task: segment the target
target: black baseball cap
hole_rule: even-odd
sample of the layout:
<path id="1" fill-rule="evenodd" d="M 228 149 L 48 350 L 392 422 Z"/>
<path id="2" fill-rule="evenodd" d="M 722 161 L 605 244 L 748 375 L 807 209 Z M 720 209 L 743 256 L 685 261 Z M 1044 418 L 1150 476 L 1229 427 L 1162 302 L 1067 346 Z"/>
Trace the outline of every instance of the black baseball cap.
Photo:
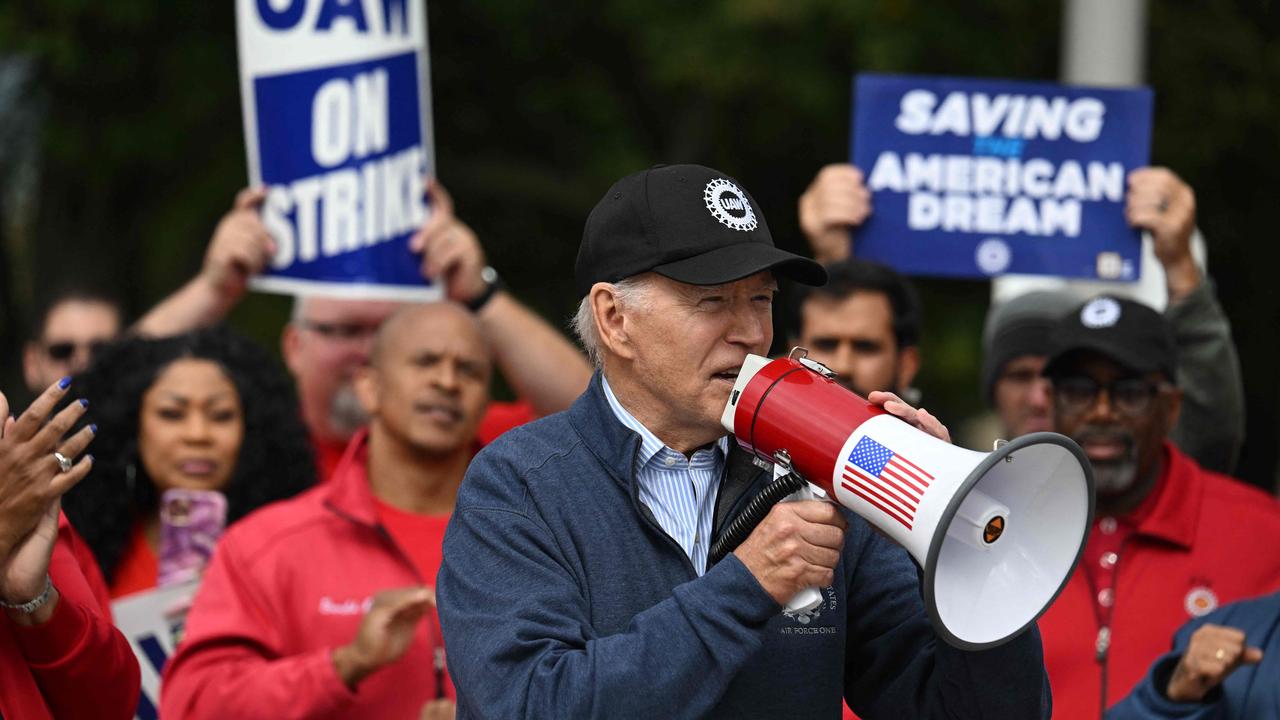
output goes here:
<path id="1" fill-rule="evenodd" d="M 1148 306 L 1130 299 L 1108 296 L 1100 296 L 1088 301 L 1063 317 L 1051 334 L 1049 356 L 1043 374 L 1051 377 L 1060 375 L 1069 356 L 1081 350 L 1091 350 L 1101 353 L 1128 369 L 1138 373 L 1161 372 L 1171 383 L 1176 377 L 1176 347 L 1171 330 L 1161 314 Z"/>
<path id="2" fill-rule="evenodd" d="M 714 285 L 734 281 L 767 270 L 808 285 L 820 286 L 827 281 L 826 271 L 816 261 L 776 248 L 760 208 L 731 176 L 697 164 L 659 166 L 626 176 L 613 185 L 588 216 L 575 266 L 575 284 L 580 296 L 585 296 L 595 282 L 615 282 L 640 273 L 651 271 L 680 282 L 696 285 Z"/>

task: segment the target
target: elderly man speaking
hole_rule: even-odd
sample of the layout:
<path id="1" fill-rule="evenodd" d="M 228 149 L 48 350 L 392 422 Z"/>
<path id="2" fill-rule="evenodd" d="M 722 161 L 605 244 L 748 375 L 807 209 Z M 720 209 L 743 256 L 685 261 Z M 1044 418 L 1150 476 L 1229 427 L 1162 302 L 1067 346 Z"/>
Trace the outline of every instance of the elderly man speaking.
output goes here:
<path id="1" fill-rule="evenodd" d="M 906 552 L 833 504 L 811 501 L 778 504 L 733 554 L 707 568 L 710 541 L 770 479 L 726 436 L 719 421 L 738 370 L 748 353 L 766 354 L 772 339 L 772 302 L 778 275 L 816 286 L 826 274 L 815 262 L 775 248 L 759 207 L 731 177 L 705 167 L 679 164 L 633 174 L 615 183 L 589 216 L 576 266 L 576 285 L 584 297 L 576 328 L 601 370 L 570 410 L 509 432 L 473 459 L 444 542 L 444 560 L 437 587 L 440 614 L 461 718 L 839 718 L 842 695 L 864 717 L 1029 718 L 1048 714 L 1049 700 L 1038 631 L 1032 630 L 998 649 L 969 653 L 947 646 L 934 634 L 922 607 L 917 570 Z M 881 392 L 887 410 L 940 436 L 947 432 L 933 417 Z M 787 598 L 808 585 L 822 588 L 823 604 L 808 613 L 782 613 Z"/>

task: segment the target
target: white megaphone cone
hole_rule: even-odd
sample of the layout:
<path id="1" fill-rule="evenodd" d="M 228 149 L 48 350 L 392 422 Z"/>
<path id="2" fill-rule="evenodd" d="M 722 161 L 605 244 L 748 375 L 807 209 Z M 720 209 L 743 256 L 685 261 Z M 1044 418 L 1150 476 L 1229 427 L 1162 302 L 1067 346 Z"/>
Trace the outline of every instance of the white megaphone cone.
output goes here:
<path id="1" fill-rule="evenodd" d="M 800 476 L 901 544 L 924 569 L 924 602 L 937 632 L 949 643 L 964 649 L 986 649 L 1013 638 L 1038 618 L 1061 591 L 1080 557 L 1093 514 L 1092 472 L 1083 451 L 1066 436 L 1044 432 L 1020 437 L 987 454 L 957 447 L 918 430 L 837 384 L 825 367 L 805 358 L 769 360 L 752 354 L 741 369 L 721 421 L 742 447 L 770 463 L 784 456 Z"/>

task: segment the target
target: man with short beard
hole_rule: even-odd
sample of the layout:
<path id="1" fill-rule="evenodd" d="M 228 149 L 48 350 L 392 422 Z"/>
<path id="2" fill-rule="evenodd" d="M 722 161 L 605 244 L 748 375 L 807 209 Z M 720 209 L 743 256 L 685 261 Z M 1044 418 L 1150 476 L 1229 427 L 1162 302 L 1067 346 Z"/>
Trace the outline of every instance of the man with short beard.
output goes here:
<path id="1" fill-rule="evenodd" d="M 452 691 L 444 666 L 444 651 L 432 603 L 444 532 L 472 452 L 472 442 L 488 404 L 492 354 L 480 320 L 459 304 L 406 305 L 382 323 L 371 344 L 368 362 L 354 374 L 354 390 L 369 419 L 368 429 L 357 433 L 329 481 L 295 498 L 271 505 L 239 522 L 222 538 L 186 622 L 184 642 L 165 668 L 161 712 L 167 718 L 420 718 L 433 720 L 453 717 Z"/>
<path id="2" fill-rule="evenodd" d="M 825 365 L 836 373 L 838 382 L 848 389 L 865 397 L 875 390 L 893 392 L 913 403 L 917 392 L 910 386 L 921 364 L 919 347 L 920 327 L 920 306 L 915 290 L 907 279 L 888 266 L 862 259 L 850 258 L 824 265 L 829 277 L 827 284 L 817 288 L 797 287 L 792 305 L 790 344 L 806 347 L 809 357 Z"/>
<path id="3" fill-rule="evenodd" d="M 1199 466 L 1167 439 L 1178 419 L 1184 393 L 1176 385 L 1176 349 L 1170 329 L 1161 314 L 1135 301 L 1104 296 L 1091 300 L 1062 319 L 1050 333 L 1051 350 L 1044 373 L 1052 382 L 1055 429 L 1079 442 L 1094 467 L 1096 509 L 1093 527 L 1078 567 L 1058 599 L 1039 621 L 1058 717 L 1099 717 L 1105 708 L 1121 699 L 1141 680 L 1152 661 L 1168 649 L 1170 635 L 1187 620 L 1212 611 L 1220 605 L 1280 588 L 1280 551 L 1271 540 L 1280 536 L 1280 505 L 1265 493 Z"/>

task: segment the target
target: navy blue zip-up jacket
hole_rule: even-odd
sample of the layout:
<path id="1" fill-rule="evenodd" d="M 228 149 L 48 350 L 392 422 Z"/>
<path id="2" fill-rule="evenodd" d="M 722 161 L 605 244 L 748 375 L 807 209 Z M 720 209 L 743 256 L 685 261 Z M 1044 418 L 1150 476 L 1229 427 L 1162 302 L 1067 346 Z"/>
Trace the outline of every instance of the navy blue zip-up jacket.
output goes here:
<path id="1" fill-rule="evenodd" d="M 999 648 L 978 652 L 958 651 L 936 638 L 922 605 L 917 569 L 906 552 L 851 514 L 843 558 L 817 612 L 789 617 L 732 553 L 699 578 L 681 547 L 662 530 L 639 500 L 632 467 L 640 439 L 613 416 L 597 376 L 571 409 L 508 432 L 472 459 L 446 534 L 436 592 L 449 666 L 457 689 L 459 718 L 840 718 L 842 694 L 861 718 L 996 718 L 1008 720 L 1049 716 L 1049 692 L 1038 631 L 1033 629 Z M 736 448 L 729 456 L 717 503 L 716 524 L 721 528 L 770 478 Z"/>
<path id="2" fill-rule="evenodd" d="M 1189 720 L 1280 720 L 1280 592 L 1230 604 L 1184 624 L 1174 635 L 1172 651 L 1156 661 L 1143 681 L 1126 697 L 1106 712 L 1106 720 L 1159 720 L 1166 719 Z M 1237 628 L 1245 632 L 1247 644 L 1263 649 L 1263 660 L 1255 665 L 1244 665 L 1237 668 L 1199 703 L 1182 703 L 1169 700 L 1164 691 L 1194 632 L 1207 623 Z"/>

